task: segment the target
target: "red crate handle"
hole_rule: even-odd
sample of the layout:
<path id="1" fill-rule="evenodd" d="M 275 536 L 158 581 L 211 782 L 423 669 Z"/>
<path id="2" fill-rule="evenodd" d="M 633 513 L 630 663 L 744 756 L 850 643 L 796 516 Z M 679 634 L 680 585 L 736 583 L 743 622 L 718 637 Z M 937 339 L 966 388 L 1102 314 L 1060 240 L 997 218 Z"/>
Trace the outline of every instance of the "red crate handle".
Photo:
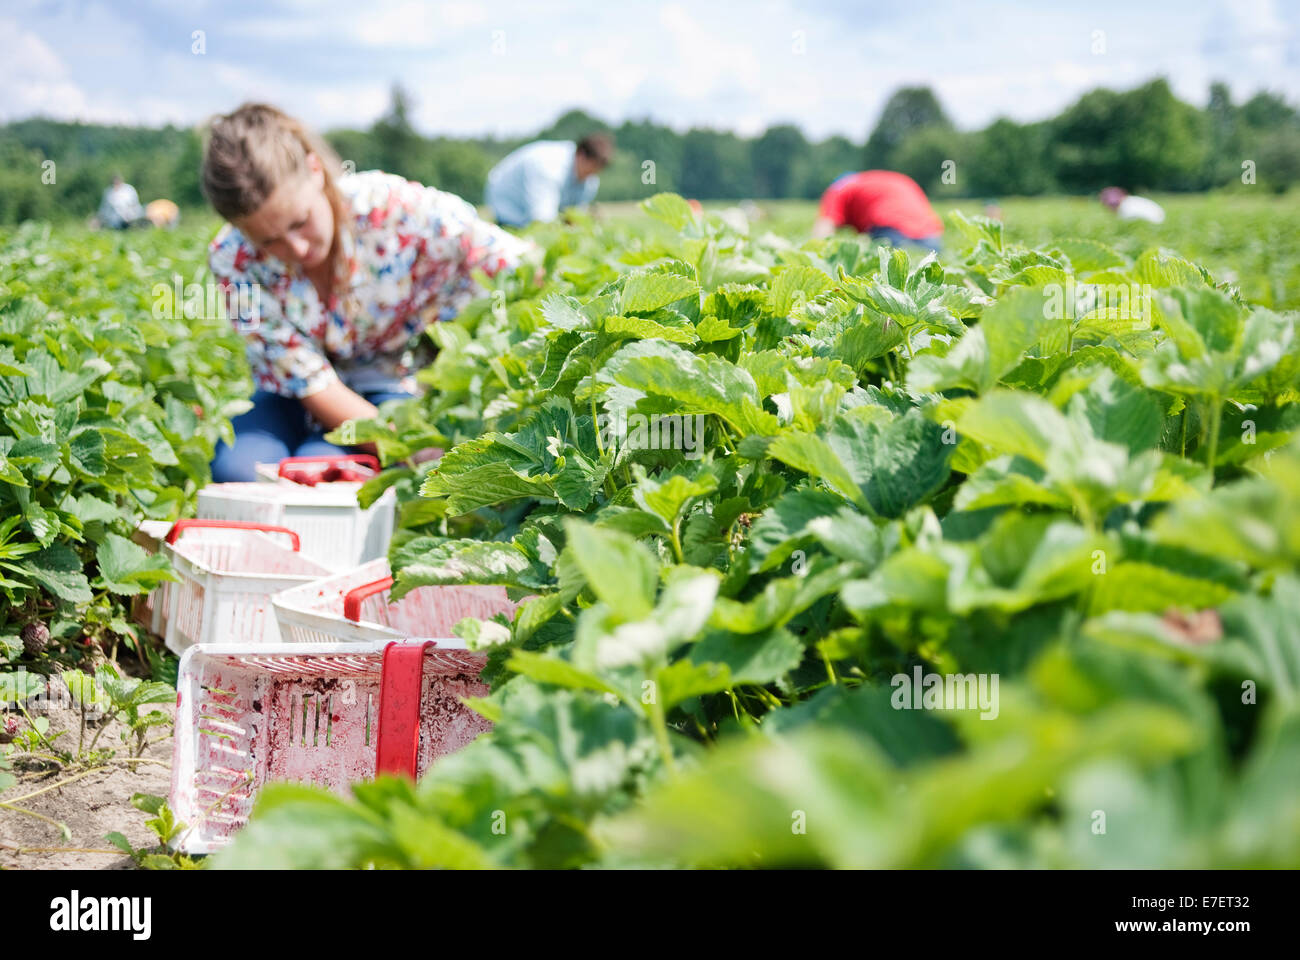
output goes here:
<path id="1" fill-rule="evenodd" d="M 420 708 L 425 650 L 436 645 L 430 641 L 419 643 L 392 641 L 384 648 L 376 752 L 376 775 L 387 773 L 415 779 L 420 730 Z"/>
<path id="2" fill-rule="evenodd" d="M 319 464 L 334 465 L 342 463 L 356 463 L 370 468 L 373 472 L 378 473 L 380 469 L 379 459 L 375 456 L 370 454 L 342 454 L 338 455 L 328 455 L 293 457 L 284 458 L 279 462 L 278 477 L 286 477 L 286 467 L 291 468 L 295 466 L 310 464 Z"/>
<path id="3" fill-rule="evenodd" d="M 357 587 L 347 592 L 344 597 L 344 617 L 353 622 L 359 622 L 362 602 L 369 597 L 393 587 L 394 579 L 390 576 Z"/>
<path id="4" fill-rule="evenodd" d="M 176 522 L 166 536 L 166 543 L 174 544 L 184 530 L 195 528 L 222 528 L 252 530 L 282 534 L 289 537 L 295 552 L 300 550 L 300 538 L 296 532 L 286 527 L 246 521 L 235 521 L 208 519 L 183 519 Z"/>

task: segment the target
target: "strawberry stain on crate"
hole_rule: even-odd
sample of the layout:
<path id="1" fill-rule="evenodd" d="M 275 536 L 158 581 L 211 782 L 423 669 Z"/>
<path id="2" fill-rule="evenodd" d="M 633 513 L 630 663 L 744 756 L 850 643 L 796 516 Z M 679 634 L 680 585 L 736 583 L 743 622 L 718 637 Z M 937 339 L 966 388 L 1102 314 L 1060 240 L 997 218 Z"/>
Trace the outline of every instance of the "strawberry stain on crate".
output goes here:
<path id="1" fill-rule="evenodd" d="M 195 646 L 182 660 L 171 800 L 176 816 L 191 826 L 177 844 L 186 853 L 206 853 L 221 848 L 247 820 L 257 792 L 268 780 L 307 783 L 346 793 L 351 784 L 375 777 L 387 736 L 389 746 L 404 719 L 412 740 L 410 775 L 421 776 L 441 757 L 465 745 L 492 727 L 488 720 L 462 704 L 465 698 L 483 696 L 489 689 L 478 677 L 485 660 L 482 655 L 425 641 L 328 646 L 282 644 L 252 652 L 247 647 Z M 401 648 L 419 665 L 411 689 L 419 689 L 418 709 L 413 697 L 404 717 L 381 722 L 382 699 L 394 689 L 394 672 L 384 665 L 389 646 Z"/>

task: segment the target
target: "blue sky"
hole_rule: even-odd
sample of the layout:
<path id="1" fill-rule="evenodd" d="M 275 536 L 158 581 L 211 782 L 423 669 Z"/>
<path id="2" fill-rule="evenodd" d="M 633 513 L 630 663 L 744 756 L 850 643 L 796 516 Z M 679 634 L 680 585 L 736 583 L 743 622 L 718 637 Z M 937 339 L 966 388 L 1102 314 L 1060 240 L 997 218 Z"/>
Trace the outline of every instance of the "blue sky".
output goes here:
<path id="1" fill-rule="evenodd" d="M 385 108 L 391 83 L 401 81 L 415 99 L 415 126 L 426 134 L 521 134 L 536 130 L 573 105 L 614 120 L 647 116 L 679 128 L 705 124 L 751 134 L 774 122 L 795 122 L 817 139 L 837 132 L 862 140 L 891 90 L 905 83 L 930 83 L 957 124 L 969 130 L 1004 114 L 1024 121 L 1048 116 L 1098 84 L 1122 89 L 1163 73 L 1183 99 L 1204 104 L 1211 79 L 1228 81 L 1238 99 L 1265 87 L 1300 102 L 1300 3 L 1284 0 L 1040 3 L 928 0 L 924 3 L 757 0 L 753 2 L 509 3 L 301 0 L 5 0 L 0 6 L 0 121 L 39 114 L 104 122 L 192 124 L 253 97 L 273 102 L 319 127 L 366 126 Z M 203 53 L 195 53 L 194 31 L 202 31 Z"/>

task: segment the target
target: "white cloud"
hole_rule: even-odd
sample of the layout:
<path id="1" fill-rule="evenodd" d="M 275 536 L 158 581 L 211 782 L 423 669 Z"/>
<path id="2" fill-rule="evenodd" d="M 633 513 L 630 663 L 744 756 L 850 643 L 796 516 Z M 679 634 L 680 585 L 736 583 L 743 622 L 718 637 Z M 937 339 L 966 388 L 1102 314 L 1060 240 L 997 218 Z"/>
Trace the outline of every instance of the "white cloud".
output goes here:
<path id="1" fill-rule="evenodd" d="M 82 89 L 69 78 L 65 65 L 51 47 L 35 33 L 23 29 L 13 20 L 0 20 L 0 114 L 6 119 L 14 119 L 39 113 L 53 116 L 89 118 L 91 113 Z"/>
<path id="2" fill-rule="evenodd" d="M 592 45 L 583 50 L 578 62 L 586 72 L 584 83 L 594 100 L 602 87 L 616 101 L 623 102 L 652 77 L 651 69 L 643 63 L 638 63 L 630 43 L 623 38 L 611 43 Z"/>
<path id="3" fill-rule="evenodd" d="M 958 125 L 969 130 L 1003 114 L 1026 121 L 1049 116 L 1098 84 L 1122 89 L 1166 73 L 1179 96 L 1203 103 L 1209 81 L 1222 76 L 1241 98 L 1262 87 L 1300 94 L 1297 9 L 1271 0 L 1227 0 L 1199 13 L 1183 0 L 1154 0 L 1147 6 L 1120 0 L 1094 0 L 1088 5 L 1033 6 L 1012 0 L 975 4 L 936 0 L 923 9 L 881 7 L 868 16 L 844 0 L 591 5 L 573 0 L 421 3 L 410 0 L 207 0 L 149 0 L 139 6 L 90 0 L 64 5 L 31 0 L 6 0 L 6 21 L 0 25 L 0 116 L 15 117 L 37 112 L 122 121 L 191 123 L 249 97 L 273 101 L 318 126 L 367 126 L 386 106 L 389 86 L 399 80 L 413 96 L 415 125 L 425 133 L 516 135 L 535 131 L 568 107 L 579 106 L 612 121 L 647 115 L 680 129 L 699 124 L 753 133 L 772 123 L 794 122 L 815 140 L 837 132 L 862 140 L 890 92 L 907 82 L 931 84 Z M 207 56 L 190 56 L 190 29 L 207 29 Z M 506 56 L 491 55 L 492 30 L 506 30 Z M 1106 31 L 1105 55 L 1090 52 L 1092 31 Z M 793 48 L 798 30 L 805 53 Z"/>
<path id="4" fill-rule="evenodd" d="M 443 30 L 444 22 L 437 9 L 415 0 L 394 5 L 366 3 L 357 10 L 352 28 L 352 36 L 364 46 L 381 49 L 428 45 L 438 39 Z"/>
<path id="5" fill-rule="evenodd" d="M 753 46 L 736 39 L 734 31 L 706 28 L 679 4 L 670 2 L 660 9 L 660 22 L 667 30 L 673 44 L 673 58 L 661 68 L 661 81 L 679 94 L 703 98 L 722 89 L 738 88 L 751 93 L 760 89 L 760 65 Z"/>
<path id="6" fill-rule="evenodd" d="M 222 31 L 225 35 L 239 38 L 300 43 L 342 39 L 347 35 L 346 27 L 342 24 L 321 18 L 309 19 L 292 19 L 264 16 L 244 18 L 222 25 Z"/>
<path id="7" fill-rule="evenodd" d="M 1231 3 L 1220 2 L 1206 21 L 1201 48 L 1205 60 L 1212 64 L 1214 77 L 1226 80 L 1239 97 L 1248 96 L 1260 87 L 1281 88 L 1294 92 L 1300 81 L 1300 54 L 1297 50 L 1297 30 L 1294 24 L 1286 22 L 1274 0 L 1240 0 Z M 1293 19 L 1296 11 L 1293 6 L 1289 11 Z"/>
<path id="8" fill-rule="evenodd" d="M 311 124 L 321 129 L 358 126 L 358 117 L 369 118 L 380 116 L 388 104 L 390 91 L 387 86 L 374 85 L 366 87 L 341 90 L 316 90 L 309 94 L 308 101 L 311 105 L 309 115 Z"/>
<path id="9" fill-rule="evenodd" d="M 486 5 L 478 3 L 456 2 L 448 2 L 439 5 L 439 13 L 442 19 L 447 25 L 455 27 L 474 26 L 479 26 L 488 22 L 488 9 Z"/>

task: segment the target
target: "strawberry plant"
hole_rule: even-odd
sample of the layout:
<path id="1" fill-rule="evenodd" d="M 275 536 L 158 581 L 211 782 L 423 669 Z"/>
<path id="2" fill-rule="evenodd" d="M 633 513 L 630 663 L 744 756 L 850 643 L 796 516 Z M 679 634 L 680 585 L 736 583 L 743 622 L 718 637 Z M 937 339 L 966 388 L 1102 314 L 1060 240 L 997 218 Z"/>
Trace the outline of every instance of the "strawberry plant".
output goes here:
<path id="1" fill-rule="evenodd" d="M 106 835 L 105 839 L 115 847 L 123 851 L 142 869 L 157 870 L 186 870 L 201 869 L 204 861 L 196 861 L 190 857 L 169 849 L 169 845 L 185 833 L 186 825 L 176 820 L 164 797 L 139 793 L 131 797 L 132 806 L 152 816 L 145 824 L 159 841 L 155 848 L 135 848 L 122 833 L 115 831 Z"/>
<path id="2" fill-rule="evenodd" d="M 150 728 L 171 724 L 171 719 L 164 712 L 152 710 L 142 715 L 141 708 L 149 704 L 172 702 L 175 698 L 174 688 L 168 684 L 121 676 L 110 663 L 98 666 L 93 676 L 78 670 L 65 672 L 61 679 L 82 709 L 83 715 L 89 710 L 102 720 L 101 725 L 86 744 L 84 724 L 78 753 L 93 753 L 108 722 L 117 719 L 128 728 L 121 734 L 124 745 L 133 749 L 132 756 L 141 757 L 146 746 L 146 735 Z"/>
<path id="3" fill-rule="evenodd" d="M 620 866 L 624 865 L 1033 866 L 1256 866 L 1300 864 L 1294 802 L 1300 745 L 1300 438 L 1297 318 L 1253 306 L 1207 271 L 1166 251 L 1120 252 L 1090 239 L 1019 245 L 995 221 L 954 216 L 957 251 L 940 259 L 843 239 L 795 245 L 661 195 L 645 204 L 655 226 L 538 227 L 550 280 L 501 275 L 459 321 L 433 330 L 442 352 L 423 376 L 431 393 L 355 428 L 393 466 L 363 489 L 363 500 L 396 485 L 402 522 L 391 551 L 397 594 L 426 584 L 501 584 L 527 598 L 511 621 L 461 623 L 468 644 L 488 651 L 492 695 L 471 704 L 496 726 L 415 785 L 387 780 L 357 786 L 351 799 L 297 786 L 265 789 L 249 826 L 217 860 L 227 866 Z M 411 454 L 435 445 L 446 452 L 422 464 Z"/>
<path id="4" fill-rule="evenodd" d="M 209 480 L 208 465 L 218 438 L 231 439 L 229 417 L 246 407 L 247 379 L 240 342 L 222 318 L 190 315 L 172 299 L 173 275 L 202 276 L 204 247 L 198 236 L 177 250 L 174 237 L 89 235 L 28 224 L 0 240 L 0 512 L 0 661 L 56 659 L 67 666 L 88 655 L 115 657 L 119 642 L 147 658 L 125 613 L 131 600 L 173 577 L 164 558 L 148 555 L 129 538 L 142 519 L 174 519 L 190 509 L 195 492 Z"/>

